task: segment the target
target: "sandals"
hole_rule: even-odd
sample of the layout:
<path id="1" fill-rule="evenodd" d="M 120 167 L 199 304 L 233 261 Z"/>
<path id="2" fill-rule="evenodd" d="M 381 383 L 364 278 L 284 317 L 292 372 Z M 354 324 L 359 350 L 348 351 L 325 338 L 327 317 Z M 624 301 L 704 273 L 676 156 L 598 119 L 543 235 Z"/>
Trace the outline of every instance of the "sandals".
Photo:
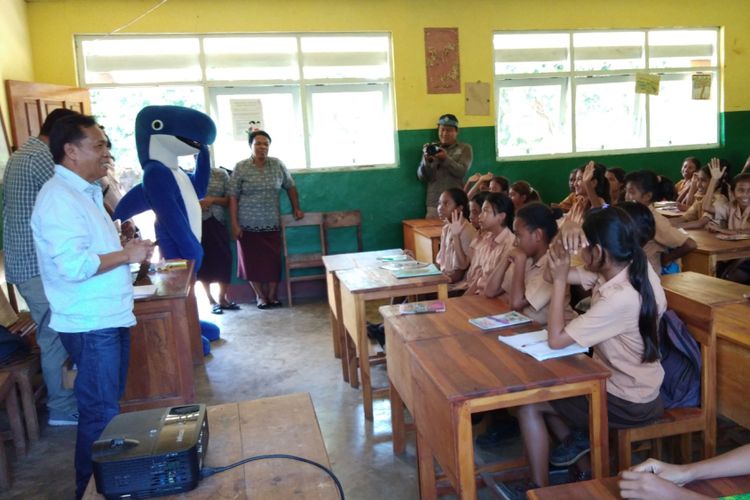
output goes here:
<path id="1" fill-rule="evenodd" d="M 275 300 L 273 301 L 268 303 L 268 306 L 271 307 L 282 307 L 283 304 L 279 300 Z"/>
<path id="2" fill-rule="evenodd" d="M 236 303 L 232 301 L 233 302 L 229 302 L 226 304 L 220 304 L 220 308 L 223 310 L 239 310 L 240 306 Z"/>
<path id="3" fill-rule="evenodd" d="M 217 303 L 212 305 L 211 312 L 213 314 L 223 314 L 223 309 L 220 304 Z"/>
<path id="4" fill-rule="evenodd" d="M 266 303 L 257 303 L 257 308 L 262 310 L 269 309 L 270 307 L 270 305 Z"/>

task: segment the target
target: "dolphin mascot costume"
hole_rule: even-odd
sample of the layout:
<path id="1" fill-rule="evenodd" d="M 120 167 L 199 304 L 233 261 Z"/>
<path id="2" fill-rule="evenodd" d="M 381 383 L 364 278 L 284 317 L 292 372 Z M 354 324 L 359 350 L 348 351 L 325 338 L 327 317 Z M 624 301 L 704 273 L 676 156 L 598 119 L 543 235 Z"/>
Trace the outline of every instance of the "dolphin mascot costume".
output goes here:
<path id="1" fill-rule="evenodd" d="M 216 139 L 216 127 L 210 116 L 195 110 L 178 106 L 147 106 L 138 113 L 135 124 L 135 132 L 138 157 L 143 169 L 143 181 L 128 192 L 118 204 L 113 215 L 113 219 L 127 220 L 138 214 L 150 209 L 156 213 L 155 231 L 161 254 L 167 259 L 179 258 L 196 260 L 196 270 L 200 268 L 203 256 L 201 244 L 201 211 L 199 200 L 205 196 L 210 176 L 210 160 L 208 146 Z M 178 167 L 178 156 L 196 155 L 197 154 L 195 173 L 189 175 Z M 218 337 L 218 328 L 212 324 L 201 321 L 201 328 L 204 336 Z M 204 353 L 208 343 L 204 340 Z"/>

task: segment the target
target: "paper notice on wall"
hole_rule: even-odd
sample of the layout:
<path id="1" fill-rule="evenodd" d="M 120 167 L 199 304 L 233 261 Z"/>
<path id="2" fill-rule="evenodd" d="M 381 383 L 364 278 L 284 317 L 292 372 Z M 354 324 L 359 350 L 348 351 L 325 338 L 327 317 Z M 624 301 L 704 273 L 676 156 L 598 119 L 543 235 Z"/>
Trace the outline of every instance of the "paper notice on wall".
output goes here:
<path id="1" fill-rule="evenodd" d="M 710 74 L 697 73 L 692 75 L 692 99 L 697 100 L 709 100 L 711 96 L 711 89 L 712 75 Z"/>
<path id="2" fill-rule="evenodd" d="M 475 115 L 486 116 L 490 115 L 490 88 L 489 83 L 479 82 L 474 83 L 465 83 L 465 114 L 470 115 Z"/>
<path id="3" fill-rule="evenodd" d="M 635 86 L 635 93 L 654 95 L 659 95 L 660 75 L 656 74 L 640 73 L 636 73 Z"/>
<path id="4" fill-rule="evenodd" d="M 263 118 L 262 103 L 260 99 L 232 99 L 230 102 L 230 107 L 232 119 L 234 140 L 242 141 L 246 141 L 249 133 L 254 130 L 263 128 Z"/>

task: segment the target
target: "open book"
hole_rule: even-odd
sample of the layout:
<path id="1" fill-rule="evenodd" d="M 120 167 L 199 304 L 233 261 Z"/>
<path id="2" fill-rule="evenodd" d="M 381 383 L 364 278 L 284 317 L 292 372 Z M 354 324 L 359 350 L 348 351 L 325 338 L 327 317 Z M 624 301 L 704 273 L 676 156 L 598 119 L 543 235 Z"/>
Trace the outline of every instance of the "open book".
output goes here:
<path id="1" fill-rule="evenodd" d="M 469 322 L 483 330 L 488 330 L 511 327 L 532 322 L 532 319 L 516 311 L 509 311 L 511 312 L 488 316 L 469 319 Z"/>
<path id="2" fill-rule="evenodd" d="M 588 348 L 579 345 L 575 343 L 561 349 L 554 349 L 550 348 L 547 341 L 548 335 L 547 329 L 538 331 L 508 336 L 498 336 L 498 340 L 541 361 L 587 352 Z"/>

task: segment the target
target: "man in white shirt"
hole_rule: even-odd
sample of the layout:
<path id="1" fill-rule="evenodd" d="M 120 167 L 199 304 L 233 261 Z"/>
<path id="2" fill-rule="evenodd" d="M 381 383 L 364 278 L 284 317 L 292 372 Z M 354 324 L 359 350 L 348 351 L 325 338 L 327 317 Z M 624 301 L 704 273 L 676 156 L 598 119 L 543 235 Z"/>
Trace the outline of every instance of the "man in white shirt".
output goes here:
<path id="1" fill-rule="evenodd" d="M 51 308 L 50 326 L 59 333 L 62 342 L 78 369 L 74 392 L 78 403 L 79 417 L 75 456 L 77 499 L 82 497 L 92 472 L 91 448 L 107 424 L 119 411 L 119 400 L 124 390 L 128 366 L 130 338 L 129 327 L 134 325 L 132 280 L 128 264 L 149 259 L 153 246 L 152 242 L 132 240 L 122 247 L 116 228 L 104 208 L 102 191 L 96 181 L 105 175 L 112 163 L 105 135 L 92 117 L 78 115 L 65 118 L 56 123 L 50 134 L 49 145 L 55 165 L 55 174 L 40 190 L 32 213 L 31 224 L 43 283 Z"/>

